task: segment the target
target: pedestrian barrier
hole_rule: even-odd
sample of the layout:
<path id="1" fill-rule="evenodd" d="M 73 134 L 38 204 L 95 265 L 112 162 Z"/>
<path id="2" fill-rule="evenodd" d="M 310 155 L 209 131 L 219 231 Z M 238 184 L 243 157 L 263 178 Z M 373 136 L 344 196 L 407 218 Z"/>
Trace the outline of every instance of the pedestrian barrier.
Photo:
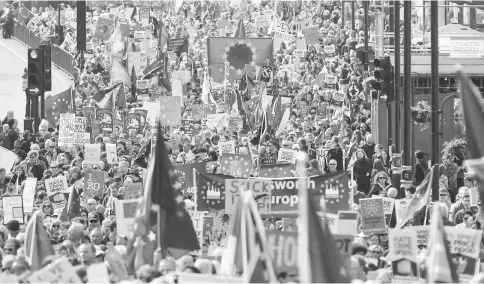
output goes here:
<path id="1" fill-rule="evenodd" d="M 73 77 L 75 69 L 74 57 L 69 52 L 54 44 L 51 44 L 51 57 L 52 63 L 62 70 L 70 76 Z M 15 20 L 13 31 L 13 37 L 26 45 L 31 48 L 36 47 L 44 43 L 41 37 L 30 30 L 24 25 L 16 21 Z"/>

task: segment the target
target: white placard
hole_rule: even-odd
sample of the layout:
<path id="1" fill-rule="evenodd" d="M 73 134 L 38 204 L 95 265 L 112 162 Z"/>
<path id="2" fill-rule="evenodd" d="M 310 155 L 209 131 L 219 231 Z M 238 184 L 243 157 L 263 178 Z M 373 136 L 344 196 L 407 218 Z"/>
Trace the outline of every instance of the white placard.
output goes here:
<path id="1" fill-rule="evenodd" d="M 400 200 L 395 200 L 395 205 L 396 218 L 397 224 L 401 223 L 402 221 L 403 215 L 405 210 L 410 202 L 411 199 L 398 199 Z"/>
<path id="2" fill-rule="evenodd" d="M 3 218 L 4 216 L 3 222 L 4 226 L 6 224 L 11 220 L 15 220 L 19 221 L 20 224 L 24 224 L 24 214 L 22 196 L 20 195 L 16 195 L 14 196 L 3 196 L 2 198 L 3 210 Z"/>
<path id="3" fill-rule="evenodd" d="M 67 181 L 65 176 L 59 176 L 54 178 L 48 179 L 44 181 L 47 195 L 50 196 L 54 195 L 58 193 L 70 193 L 68 190 L 68 186 Z"/>
<path id="4" fill-rule="evenodd" d="M 102 144 L 85 144 L 85 160 L 87 164 L 98 164 L 100 163 L 101 145 Z"/>
<path id="5" fill-rule="evenodd" d="M 289 162 L 293 163 L 295 160 L 295 150 L 282 148 L 279 150 L 278 157 L 278 162 Z"/>
<path id="6" fill-rule="evenodd" d="M 471 59 L 475 59 L 484 58 L 484 40 L 480 39 L 481 40 L 474 39 L 468 38 L 470 39 L 450 39 L 450 58 L 457 58 L 461 59 L 464 58 Z"/>
<path id="7" fill-rule="evenodd" d="M 36 188 L 37 180 L 38 179 L 30 177 L 26 179 L 22 196 L 23 196 L 23 200 L 24 212 L 27 213 L 31 213 L 33 212 L 33 208 L 35 192 Z"/>
<path id="8" fill-rule="evenodd" d="M 191 71 L 185 70 L 177 70 L 179 71 L 174 71 L 172 74 L 172 79 L 174 80 L 178 80 L 182 82 L 182 83 L 186 83 L 190 82 L 191 77 L 190 72 Z"/>
<path id="9" fill-rule="evenodd" d="M 116 164 L 118 163 L 118 159 L 117 154 L 116 144 L 111 144 L 107 143 L 106 145 L 105 143 L 106 148 L 107 160 L 109 164 Z"/>
<path id="10" fill-rule="evenodd" d="M 231 140 L 233 141 L 220 142 L 218 143 L 220 154 L 221 157 L 224 153 L 232 154 L 235 154 L 235 141 Z"/>

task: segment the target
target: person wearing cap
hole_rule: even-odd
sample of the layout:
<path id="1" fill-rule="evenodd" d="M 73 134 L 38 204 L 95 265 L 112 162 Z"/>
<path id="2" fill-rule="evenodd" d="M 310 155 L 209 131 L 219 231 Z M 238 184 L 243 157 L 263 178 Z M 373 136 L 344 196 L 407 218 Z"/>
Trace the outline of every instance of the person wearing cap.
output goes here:
<path id="1" fill-rule="evenodd" d="M 91 212 L 90 214 L 89 212 L 88 219 L 89 224 L 88 226 L 90 232 L 96 228 L 100 228 L 101 227 L 100 222 L 99 216 L 97 212 Z"/>

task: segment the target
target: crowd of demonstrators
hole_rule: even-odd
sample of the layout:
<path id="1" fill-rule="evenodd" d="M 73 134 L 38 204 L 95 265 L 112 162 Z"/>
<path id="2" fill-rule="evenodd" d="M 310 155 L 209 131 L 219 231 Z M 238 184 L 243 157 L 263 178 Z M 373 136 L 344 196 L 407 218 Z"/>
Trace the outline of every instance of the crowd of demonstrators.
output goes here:
<path id="1" fill-rule="evenodd" d="M 394 151 L 374 142 L 371 120 L 371 103 L 364 68 L 358 62 L 355 47 L 365 41 L 362 5 L 355 12 L 355 30 L 351 26 L 351 11 L 342 8 L 340 1 L 310 1 L 281 3 L 277 8 L 273 3 L 246 3 L 242 14 L 237 5 L 222 6 L 208 1 L 168 5 L 161 11 L 152 8 L 149 24 L 143 23 L 139 13 L 140 3 L 126 1 L 122 5 L 108 1 L 88 8 L 86 25 L 88 48 L 82 56 L 77 52 L 75 22 L 76 8 L 61 3 L 63 34 L 59 35 L 56 29 L 56 10 L 52 7 L 32 9 L 30 19 L 24 23 L 44 38 L 62 38 L 60 46 L 75 55 L 78 67 L 72 94 L 76 115 L 82 116 L 83 107 L 99 107 L 98 94 L 113 85 L 113 58 L 125 60 L 127 52 L 136 52 L 138 47 L 119 43 L 134 39 L 134 31 L 149 30 L 151 38 L 161 45 L 157 39 L 162 32 L 161 19 L 170 39 L 187 37 L 190 43 L 186 52 L 165 57 L 167 74 L 180 70 L 189 70 L 191 75 L 184 94 L 180 118 L 196 121 L 191 131 L 185 126 L 167 128 L 165 138 L 171 162 L 176 166 L 191 165 L 204 162 L 214 162 L 208 172 L 220 174 L 220 142 L 235 141 L 237 155 L 250 155 L 252 177 L 261 176 L 261 167 L 278 163 L 278 153 L 286 149 L 305 154 L 306 176 L 322 176 L 347 172 L 352 181 L 348 187 L 352 211 L 361 212 L 360 200 L 378 197 L 413 200 L 419 185 L 425 181 L 430 172 L 425 152 L 417 151 L 413 185 L 401 188 L 392 182 L 391 177 L 396 166 Z M 59 123 L 43 120 L 37 133 L 27 130 L 21 132 L 17 126 L 19 117 L 10 110 L 3 121 L 0 145 L 16 154 L 18 159 L 11 169 L 0 168 L 0 193 L 2 198 L 22 194 L 29 180 L 35 179 L 34 211 L 42 221 L 43 227 L 56 253 L 45 259 L 43 265 L 48 265 L 65 255 L 81 280 L 87 282 L 87 268 L 93 264 L 108 262 L 110 282 L 118 282 L 121 276 L 108 255 L 130 260 L 135 242 L 132 235 L 118 235 L 114 201 L 128 199 L 128 184 L 142 184 L 153 140 L 157 131 L 148 122 L 143 130 L 103 132 L 92 137 L 95 144 L 101 144 L 100 163 L 89 164 L 84 146 L 59 143 Z M 237 16 L 243 19 L 246 38 L 273 37 L 276 30 L 271 24 L 259 26 L 257 22 L 261 15 L 274 15 L 290 26 L 299 21 L 310 19 L 311 23 L 319 28 L 319 43 L 309 45 L 303 57 L 296 56 L 298 40 L 304 37 L 300 30 L 293 32 L 296 38 L 275 48 L 273 70 L 274 97 L 281 95 L 290 99 L 290 115 L 283 126 L 261 127 L 255 125 L 247 130 L 231 131 L 226 127 L 208 127 L 194 117 L 194 106 L 204 103 L 204 72 L 209 67 L 207 38 L 220 36 L 219 20 L 227 20 L 226 37 L 232 37 L 239 32 Z M 445 226 L 481 230 L 480 201 L 473 205 L 470 198 L 476 187 L 473 176 L 466 174 L 462 163 L 465 157 L 458 155 L 444 157 L 440 166 L 439 207 Z M 221 224 L 210 242 L 202 242 L 201 250 L 181 257 L 155 258 L 154 264 L 132 271 L 126 266 L 130 277 L 146 283 L 174 272 L 209 274 L 220 274 L 220 258 L 228 229 L 229 216 L 222 211 L 216 214 L 214 223 Z M 377 278 L 384 282 L 392 265 L 388 233 L 365 233 L 359 218 L 352 246 L 349 270 L 352 278 L 360 281 Z M 31 260 L 26 258 L 26 225 L 14 219 L 0 227 L 1 266 L 3 273 L 24 276 L 33 270 Z M 46 180 L 65 175 L 69 189 L 77 190 L 81 205 L 78 215 L 66 219 L 57 209 L 46 186 Z M 132 82 L 123 82 L 126 103 L 114 106 L 121 117 L 154 101 L 155 95 L 141 96 Z M 96 23 L 105 16 L 130 25 L 127 33 L 117 40 L 118 24 L 106 40 L 98 40 Z M 91 170 L 104 171 L 104 194 L 85 196 L 85 172 Z M 211 89 L 214 102 L 208 104 L 212 110 L 230 99 L 228 95 L 237 84 L 230 82 Z M 294 218 L 268 218 L 263 221 L 268 230 L 291 231 L 298 227 Z M 407 225 L 419 226 L 431 223 L 433 202 L 414 213 Z M 260 97 L 261 87 L 255 87 L 241 97 L 247 109 L 252 101 Z M 115 144 L 118 161 L 112 164 L 108 159 L 108 144 Z M 334 93 L 343 93 L 344 105 L 330 108 Z M 297 275 L 283 272 L 278 275 L 281 282 L 298 281 Z M 424 246 L 419 246 L 419 263 L 425 276 L 423 261 L 428 253 Z M 392 228 L 401 222 L 394 207 L 388 226 Z M 189 210 L 195 210 L 195 196 L 188 196 L 184 206 Z M 163 50 L 157 49 L 148 55 L 150 62 L 156 61 Z M 374 37 L 373 12 L 369 30 L 373 32 L 368 39 L 371 43 Z M 336 76 L 337 82 L 330 84 L 320 78 Z M 151 88 L 161 81 L 155 77 L 149 81 Z M 171 96 L 171 90 L 161 89 L 162 96 Z M 323 51 L 329 46 L 334 46 L 334 51 L 329 54 Z M 10 37 L 8 26 L 4 26 L 4 37 Z M 41 18 L 33 24 L 28 24 L 37 17 Z M 288 176 L 298 176 L 294 170 Z"/>

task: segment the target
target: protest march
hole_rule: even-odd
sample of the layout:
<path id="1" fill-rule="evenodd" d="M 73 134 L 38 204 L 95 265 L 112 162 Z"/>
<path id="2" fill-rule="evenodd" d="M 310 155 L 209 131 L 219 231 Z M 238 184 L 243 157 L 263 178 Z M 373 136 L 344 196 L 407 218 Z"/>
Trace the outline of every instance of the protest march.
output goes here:
<path id="1" fill-rule="evenodd" d="M 442 160 L 431 162 L 423 144 L 414 143 L 411 154 L 381 140 L 382 123 L 377 106 L 385 89 L 374 91 L 380 70 L 372 61 L 378 46 L 396 44 L 394 39 L 383 38 L 383 34 L 400 30 L 389 18 L 387 1 L 270 1 L 260 0 L 86 1 L 6 1 L 0 16 L 4 41 L 22 41 L 21 30 L 72 59 L 71 70 L 53 62 L 73 79 L 69 88 L 58 93 L 47 92 L 39 109 L 27 86 L 25 114 L 0 113 L 3 127 L 0 136 L 0 283 L 457 283 L 484 283 L 484 242 L 482 234 L 484 182 L 484 130 L 483 95 L 462 68 L 454 71 L 458 81 L 452 115 L 456 131 L 438 150 Z M 412 21 L 412 48 L 424 48 L 413 38 L 430 29 L 418 16 Z M 422 120 L 418 126 L 431 123 L 427 102 L 419 102 L 414 113 Z M 27 126 L 19 130 L 19 120 L 34 121 Z M 402 163 L 411 156 L 411 164 Z"/>

